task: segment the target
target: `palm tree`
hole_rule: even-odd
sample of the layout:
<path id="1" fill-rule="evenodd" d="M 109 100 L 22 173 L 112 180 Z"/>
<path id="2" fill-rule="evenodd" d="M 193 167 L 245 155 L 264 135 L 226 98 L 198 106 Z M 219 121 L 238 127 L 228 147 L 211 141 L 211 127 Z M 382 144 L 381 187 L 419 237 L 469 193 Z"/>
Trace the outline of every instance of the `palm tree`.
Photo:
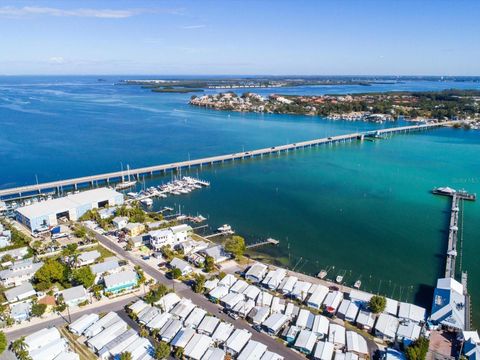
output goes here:
<path id="1" fill-rule="evenodd" d="M 120 360 L 132 360 L 132 356 L 130 352 L 124 352 L 120 354 Z"/>
<path id="2" fill-rule="evenodd" d="M 11 343 L 10 348 L 13 352 L 17 354 L 22 351 L 26 351 L 28 349 L 28 345 L 25 342 L 25 336 L 23 336 L 19 338 Z"/>

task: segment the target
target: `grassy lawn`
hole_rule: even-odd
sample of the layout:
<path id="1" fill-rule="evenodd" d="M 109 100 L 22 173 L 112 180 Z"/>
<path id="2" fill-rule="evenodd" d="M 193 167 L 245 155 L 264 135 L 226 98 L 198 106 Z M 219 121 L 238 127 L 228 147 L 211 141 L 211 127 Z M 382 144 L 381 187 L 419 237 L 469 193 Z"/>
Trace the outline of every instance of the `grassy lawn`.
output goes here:
<path id="1" fill-rule="evenodd" d="M 84 250 L 87 251 L 91 251 L 96 250 L 101 254 L 101 258 L 97 260 L 99 262 L 103 261 L 106 258 L 111 257 L 116 255 L 109 250 L 101 245 L 97 245 L 97 246 Z"/>

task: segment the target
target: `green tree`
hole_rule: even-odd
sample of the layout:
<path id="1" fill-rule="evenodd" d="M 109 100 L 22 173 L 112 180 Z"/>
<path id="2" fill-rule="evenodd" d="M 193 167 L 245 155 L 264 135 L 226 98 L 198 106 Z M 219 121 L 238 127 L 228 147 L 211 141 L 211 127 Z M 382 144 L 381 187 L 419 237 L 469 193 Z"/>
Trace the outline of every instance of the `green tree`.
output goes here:
<path id="1" fill-rule="evenodd" d="M 28 355 L 28 346 L 25 342 L 25 336 L 23 336 L 13 341 L 10 346 L 10 350 L 14 352 L 19 358 L 19 354 L 23 353 L 21 352 L 26 352 Z"/>
<path id="2" fill-rule="evenodd" d="M 7 339 L 5 333 L 2 331 L 0 331 L 0 355 L 6 350 L 7 346 Z"/>
<path id="3" fill-rule="evenodd" d="M 51 284 L 55 282 L 60 282 L 64 280 L 68 271 L 65 265 L 64 265 L 58 261 L 51 259 L 46 260 L 42 267 L 35 273 L 35 279 L 37 283 Z"/>
<path id="4" fill-rule="evenodd" d="M 31 312 L 33 316 L 35 316 L 39 317 L 43 315 L 45 313 L 47 306 L 48 305 L 44 304 L 33 303 L 32 305 Z"/>
<path id="5" fill-rule="evenodd" d="M 139 277 L 138 282 L 140 284 L 144 284 L 146 280 L 146 278 L 143 270 L 138 264 L 137 266 L 136 264 L 135 269 Z"/>
<path id="6" fill-rule="evenodd" d="M 130 352 L 123 352 L 122 354 L 121 352 L 119 359 L 122 360 L 132 360 L 132 356 Z"/>
<path id="7" fill-rule="evenodd" d="M 193 287 L 194 292 L 198 293 L 202 293 L 205 289 L 205 283 L 206 279 L 204 275 L 200 274 L 196 274 L 198 275 L 195 275 L 195 281 Z"/>
<path id="8" fill-rule="evenodd" d="M 429 347 L 429 341 L 426 337 L 421 337 L 416 340 L 409 346 L 406 348 L 405 353 L 408 360 L 425 360 Z"/>
<path id="9" fill-rule="evenodd" d="M 87 289 L 93 286 L 95 279 L 95 275 L 91 270 L 89 266 L 87 266 L 74 270 L 72 275 L 73 279 L 75 285 L 82 285 Z"/>
<path id="10" fill-rule="evenodd" d="M 230 252 L 231 253 L 238 259 L 242 257 L 246 249 L 245 241 L 243 237 L 235 235 L 226 241 L 224 246 L 226 251 Z"/>
<path id="11" fill-rule="evenodd" d="M 170 247 L 171 246 L 163 245 L 160 250 L 164 258 L 168 261 L 172 260 L 174 256 L 174 252 L 173 251 Z"/>
<path id="12" fill-rule="evenodd" d="M 171 352 L 171 348 L 170 347 L 166 342 L 162 341 L 160 341 L 158 345 L 155 348 L 155 359 L 159 360 L 168 358 Z"/>
<path id="13" fill-rule="evenodd" d="M 3 263 L 8 262 L 13 262 L 14 260 L 13 256 L 9 254 L 4 255 L 1 259 L 2 264 Z"/>
<path id="14" fill-rule="evenodd" d="M 66 247 L 62 249 L 62 256 L 71 256 L 75 255 L 77 251 L 78 245 L 74 243 L 66 245 Z"/>
<path id="15" fill-rule="evenodd" d="M 182 273 L 180 269 L 176 268 L 175 268 L 171 270 L 170 274 L 173 279 L 177 279 L 181 277 L 182 275 Z"/>
<path id="16" fill-rule="evenodd" d="M 179 347 L 175 350 L 174 355 L 175 359 L 183 359 L 184 351 L 184 349 L 180 347 Z"/>
<path id="17" fill-rule="evenodd" d="M 204 270 L 208 273 L 214 271 L 215 267 L 215 261 L 213 257 L 208 255 L 207 255 L 205 259 L 204 266 Z"/>
<path id="18" fill-rule="evenodd" d="M 373 295 L 368 304 L 371 311 L 376 314 L 380 313 L 384 311 L 386 306 L 386 298 L 383 296 L 377 295 Z"/>

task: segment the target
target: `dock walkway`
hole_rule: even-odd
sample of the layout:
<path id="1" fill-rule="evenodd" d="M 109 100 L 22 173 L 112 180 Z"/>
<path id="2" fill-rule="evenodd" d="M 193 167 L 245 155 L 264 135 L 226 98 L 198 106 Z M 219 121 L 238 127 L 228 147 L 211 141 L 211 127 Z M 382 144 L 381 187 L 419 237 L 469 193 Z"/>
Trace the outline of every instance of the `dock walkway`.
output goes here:
<path id="1" fill-rule="evenodd" d="M 254 150 L 203 158 L 199 159 L 177 162 L 134 169 L 130 169 L 129 173 L 138 179 L 144 175 L 151 175 L 164 173 L 168 171 L 177 171 L 194 167 L 210 166 L 216 164 L 251 158 L 261 157 L 274 154 L 287 153 L 291 151 L 323 145 L 327 145 L 348 142 L 358 140 L 362 140 L 366 137 L 381 135 L 388 135 L 428 130 L 448 125 L 452 125 L 455 121 L 448 121 L 446 122 L 436 123 L 398 127 L 364 132 L 360 132 L 317 139 L 284 145 L 276 146 Z M 89 186 L 108 185 L 112 182 L 117 182 L 122 181 L 123 171 L 113 172 L 82 177 L 23 186 L 0 190 L 0 199 L 13 196 L 27 196 L 35 193 L 40 194 L 44 191 L 56 190 L 58 192 L 67 188 L 76 189 L 82 186 Z"/>

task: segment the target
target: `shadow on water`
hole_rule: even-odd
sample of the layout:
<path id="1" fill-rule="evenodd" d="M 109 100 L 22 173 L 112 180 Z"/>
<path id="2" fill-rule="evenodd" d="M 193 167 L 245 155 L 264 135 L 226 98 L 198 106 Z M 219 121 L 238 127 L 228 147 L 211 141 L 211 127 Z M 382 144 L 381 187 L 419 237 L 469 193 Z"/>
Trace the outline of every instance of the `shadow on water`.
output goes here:
<path id="1" fill-rule="evenodd" d="M 433 294 L 435 287 L 431 285 L 425 284 L 419 284 L 418 289 L 415 293 L 413 298 L 413 302 L 416 304 L 421 306 L 425 308 L 430 312 L 432 301 Z"/>

